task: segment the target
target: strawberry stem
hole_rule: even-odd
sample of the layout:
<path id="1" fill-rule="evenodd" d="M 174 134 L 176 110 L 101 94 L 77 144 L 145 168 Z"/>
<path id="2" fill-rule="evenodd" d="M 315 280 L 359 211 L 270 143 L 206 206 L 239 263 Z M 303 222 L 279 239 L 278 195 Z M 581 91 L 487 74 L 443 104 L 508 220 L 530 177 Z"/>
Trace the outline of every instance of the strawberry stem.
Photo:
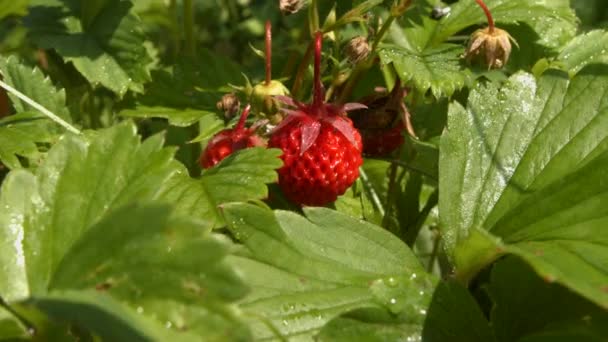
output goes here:
<path id="1" fill-rule="evenodd" d="M 266 71 L 265 69 L 266 75 L 265 84 L 268 85 L 271 83 L 272 66 L 271 62 L 272 58 L 272 50 L 271 52 L 272 44 L 272 28 L 270 20 L 267 20 L 265 24 L 265 50 L 266 65 L 265 63 Z"/>
<path id="2" fill-rule="evenodd" d="M 251 108 L 251 106 L 249 103 L 244 109 L 238 122 L 234 129 L 234 131 L 240 131 L 244 129 L 246 121 L 247 118 Z"/>
<path id="3" fill-rule="evenodd" d="M 489 33 L 493 33 L 494 31 L 495 26 L 493 18 L 491 13 L 489 9 L 483 0 L 476 0 L 477 4 L 481 7 L 485 14 L 487 18 L 489 29 Z"/>
<path id="4" fill-rule="evenodd" d="M 313 97 L 313 106 L 316 108 L 320 108 L 322 105 L 324 100 L 323 87 L 321 80 L 321 74 L 320 70 L 323 35 L 319 30 L 315 35 L 314 58 L 314 74 Z"/>

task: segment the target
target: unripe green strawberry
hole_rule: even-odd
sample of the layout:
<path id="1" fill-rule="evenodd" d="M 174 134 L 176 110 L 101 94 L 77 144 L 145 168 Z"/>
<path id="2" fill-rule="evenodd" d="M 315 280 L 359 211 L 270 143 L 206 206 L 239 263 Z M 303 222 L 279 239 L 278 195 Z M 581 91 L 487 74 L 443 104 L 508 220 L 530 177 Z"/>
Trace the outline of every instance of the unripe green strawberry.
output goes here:
<path id="1" fill-rule="evenodd" d="M 305 105 L 289 97 L 277 97 L 285 104 L 296 108 L 293 110 L 283 109 L 288 115 L 273 131 L 269 141 L 269 146 L 283 150 L 282 158 L 285 164 L 279 171 L 279 184 L 287 198 L 300 205 L 324 205 L 334 201 L 352 185 L 359 176 L 359 168 L 362 163 L 361 151 L 362 147 L 360 134 L 353 126 L 351 120 L 346 117 L 346 111 L 366 107 L 359 104 L 348 104 L 341 106 L 325 103 L 323 88 L 320 79 L 320 68 L 322 33 L 316 33 L 313 102 Z"/>
<path id="2" fill-rule="evenodd" d="M 232 129 L 225 129 L 216 134 L 208 143 L 199 160 L 200 165 L 206 169 L 214 166 L 229 155 L 238 150 L 250 147 L 263 146 L 264 142 L 260 137 L 255 134 L 256 126 L 249 128 L 245 128 L 245 123 L 250 110 L 250 104 L 244 110 L 236 126 Z"/>
<path id="3" fill-rule="evenodd" d="M 271 122 L 275 124 L 281 121 L 282 117 L 281 112 L 280 114 L 281 103 L 275 99 L 275 96 L 285 96 L 289 95 L 289 91 L 280 81 L 272 80 L 269 83 L 263 82 L 253 87 L 251 94 L 250 100 L 255 111 L 268 118 Z"/>

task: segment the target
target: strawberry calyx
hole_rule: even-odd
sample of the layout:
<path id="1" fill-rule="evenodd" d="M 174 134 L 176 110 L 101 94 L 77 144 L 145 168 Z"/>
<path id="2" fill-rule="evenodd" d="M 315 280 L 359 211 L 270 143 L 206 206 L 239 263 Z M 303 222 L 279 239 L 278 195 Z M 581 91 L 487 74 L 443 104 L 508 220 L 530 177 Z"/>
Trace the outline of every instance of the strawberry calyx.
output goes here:
<path id="1" fill-rule="evenodd" d="M 358 146 L 355 137 L 358 133 L 346 116 L 346 112 L 353 110 L 368 108 L 364 104 L 358 103 L 347 103 L 342 105 L 338 105 L 325 102 L 325 93 L 323 85 L 321 81 L 321 56 L 323 36 L 322 32 L 315 33 L 313 98 L 311 103 L 307 104 L 300 102 L 289 96 L 276 96 L 273 98 L 293 109 L 282 107 L 281 111 L 288 115 L 279 125 L 274 128 L 274 132 L 281 130 L 284 127 L 296 122 L 302 127 L 302 132 L 300 154 L 302 154 L 312 146 L 319 136 L 322 124 L 323 123 L 329 124 L 341 133 L 354 146 Z"/>
<path id="2" fill-rule="evenodd" d="M 245 143 L 247 139 L 253 136 L 256 131 L 260 126 L 264 124 L 263 120 L 246 129 L 245 125 L 246 121 L 251 109 L 251 105 L 248 104 L 244 109 L 239 120 L 237 124 L 234 128 L 224 130 L 209 141 L 209 145 L 213 145 L 225 140 L 231 140 L 235 148 L 241 147 Z"/>

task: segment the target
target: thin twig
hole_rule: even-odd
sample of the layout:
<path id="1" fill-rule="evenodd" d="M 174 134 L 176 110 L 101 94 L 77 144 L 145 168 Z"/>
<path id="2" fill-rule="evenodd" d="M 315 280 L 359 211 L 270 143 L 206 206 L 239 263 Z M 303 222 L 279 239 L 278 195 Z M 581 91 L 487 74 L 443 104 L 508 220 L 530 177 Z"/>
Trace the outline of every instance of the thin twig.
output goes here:
<path id="1" fill-rule="evenodd" d="M 370 181 L 366 173 L 362 167 L 359 168 L 360 177 L 371 198 L 372 202 L 383 218 L 385 215 L 385 210 L 381 200 Z"/>
<path id="2" fill-rule="evenodd" d="M 28 97 L 16 89 L 7 84 L 0 80 L 0 86 L 34 108 L 71 132 L 77 134 L 81 134 L 81 131 L 76 128 L 52 112 L 33 100 Z"/>

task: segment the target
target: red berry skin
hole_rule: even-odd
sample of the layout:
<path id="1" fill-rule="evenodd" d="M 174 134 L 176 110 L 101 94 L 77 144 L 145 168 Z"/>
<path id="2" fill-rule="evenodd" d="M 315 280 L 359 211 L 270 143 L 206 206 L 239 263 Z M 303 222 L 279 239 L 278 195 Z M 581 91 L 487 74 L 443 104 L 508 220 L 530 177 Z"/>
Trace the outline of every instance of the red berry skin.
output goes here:
<path id="1" fill-rule="evenodd" d="M 352 126 L 352 122 L 347 117 L 340 117 L 339 120 L 344 120 L 353 130 L 353 140 L 348 139 L 330 123 L 323 121 L 318 121 L 320 125 L 319 135 L 305 152 L 301 154 L 302 134 L 302 126 L 311 124 L 312 118 L 298 118 L 274 133 L 269 140 L 269 147 L 278 148 L 283 151 L 282 158 L 284 166 L 278 170 L 279 178 L 279 185 L 288 199 L 300 205 L 315 206 L 322 206 L 334 201 L 341 195 L 355 182 L 359 175 L 359 168 L 362 163 L 361 151 L 362 147 L 361 136 Z"/>
<path id="2" fill-rule="evenodd" d="M 399 148 L 404 142 L 404 135 L 403 137 L 404 128 L 401 124 L 392 128 L 376 129 L 362 129 L 360 130 L 363 142 L 363 152 L 366 156 L 373 157 L 379 157 L 388 155 Z"/>
<path id="3" fill-rule="evenodd" d="M 263 145 L 262 139 L 254 135 L 238 134 L 232 129 L 226 129 L 216 134 L 207 145 L 199 160 L 199 164 L 206 169 L 213 167 L 229 155 L 238 150 L 250 147 L 261 146 Z"/>
<path id="4" fill-rule="evenodd" d="M 247 105 L 240 117 L 239 121 L 235 127 L 231 129 L 225 129 L 216 134 L 208 143 L 205 149 L 202 153 L 199 159 L 199 164 L 206 169 L 213 167 L 229 155 L 238 150 L 250 147 L 259 146 L 264 146 L 263 140 L 255 134 L 256 126 L 249 128 L 245 128 L 245 122 L 252 106 Z"/>

